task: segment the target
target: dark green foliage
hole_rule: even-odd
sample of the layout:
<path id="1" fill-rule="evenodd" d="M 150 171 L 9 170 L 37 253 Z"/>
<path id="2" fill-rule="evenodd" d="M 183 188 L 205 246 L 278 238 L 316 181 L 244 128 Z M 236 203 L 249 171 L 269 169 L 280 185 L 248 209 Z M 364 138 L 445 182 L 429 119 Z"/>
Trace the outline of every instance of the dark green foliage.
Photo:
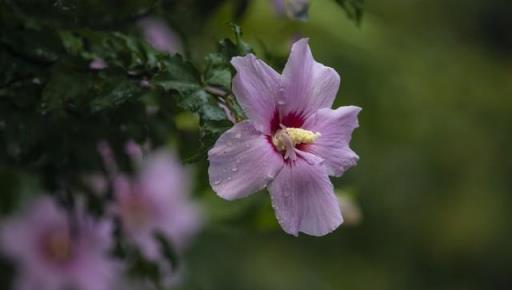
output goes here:
<path id="1" fill-rule="evenodd" d="M 217 46 L 217 51 L 209 54 L 205 58 L 205 69 L 201 72 L 192 65 L 184 60 L 179 55 L 171 56 L 164 62 L 163 69 L 152 79 L 152 84 L 158 85 L 175 97 L 178 104 L 182 109 L 196 113 L 199 117 L 202 147 L 190 160 L 196 160 L 202 157 L 220 135 L 231 126 L 224 111 L 219 105 L 223 105 L 238 121 L 244 117 L 242 112 L 231 93 L 231 81 L 234 74 L 234 70 L 230 63 L 231 57 L 245 55 L 253 51 L 242 39 L 240 29 L 237 25 L 232 25 L 236 40 L 225 39 L 220 41 Z"/>

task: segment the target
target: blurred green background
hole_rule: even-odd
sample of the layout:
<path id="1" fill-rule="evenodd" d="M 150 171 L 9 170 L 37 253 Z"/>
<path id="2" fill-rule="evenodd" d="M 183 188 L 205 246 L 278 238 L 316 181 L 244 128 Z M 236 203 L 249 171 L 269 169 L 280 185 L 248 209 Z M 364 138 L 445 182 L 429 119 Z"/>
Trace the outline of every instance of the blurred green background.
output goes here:
<path id="1" fill-rule="evenodd" d="M 308 36 L 316 60 L 336 69 L 342 76 L 342 85 L 335 105 L 361 105 L 360 127 L 354 134 L 352 147 L 361 157 L 359 165 L 334 182 L 339 190 L 353 194 L 362 211 L 363 219 L 358 226 L 343 226 L 332 234 L 322 238 L 288 236 L 276 226 L 266 192 L 262 192 L 245 201 L 233 202 L 214 200 L 216 212 L 229 212 L 241 206 L 258 205 L 240 215 L 233 225 L 225 224 L 208 227 L 188 254 L 189 275 L 184 289 L 380 289 L 512 289 L 511 209 L 512 197 L 512 157 L 509 150 L 512 139 L 512 1 L 447 0 L 443 1 L 412 0 L 365 1 L 365 17 L 359 27 L 350 22 L 332 0 L 311 0 L 310 22 L 299 23 L 275 17 L 268 0 L 253 1 L 241 24 L 246 39 L 257 47 L 260 40 L 271 50 L 286 55 L 293 37 Z M 228 3 L 211 19 L 209 27 L 191 40 L 193 51 L 207 50 L 212 41 L 230 32 L 225 24 L 232 7 Z"/>

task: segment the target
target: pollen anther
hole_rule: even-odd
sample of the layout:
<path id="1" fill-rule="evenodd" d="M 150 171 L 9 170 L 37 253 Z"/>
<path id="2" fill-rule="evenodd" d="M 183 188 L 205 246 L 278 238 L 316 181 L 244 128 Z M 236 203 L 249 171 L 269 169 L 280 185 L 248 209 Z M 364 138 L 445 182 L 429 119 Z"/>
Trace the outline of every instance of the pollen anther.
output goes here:
<path id="1" fill-rule="evenodd" d="M 287 128 L 283 126 L 283 128 L 279 130 L 273 135 L 272 140 L 275 147 L 280 151 L 286 151 L 285 159 L 295 156 L 294 151 L 295 146 L 299 144 L 310 144 L 314 142 L 321 134 L 317 132 L 313 132 L 305 129 L 299 128 Z"/>

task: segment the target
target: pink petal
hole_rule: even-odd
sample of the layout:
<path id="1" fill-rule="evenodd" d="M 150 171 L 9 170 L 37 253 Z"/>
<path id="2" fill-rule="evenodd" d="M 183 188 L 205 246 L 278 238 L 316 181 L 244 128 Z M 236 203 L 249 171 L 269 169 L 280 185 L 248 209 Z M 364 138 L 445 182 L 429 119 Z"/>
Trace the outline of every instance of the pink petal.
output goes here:
<path id="1" fill-rule="evenodd" d="M 309 144 L 305 150 L 318 156 L 324 159 L 329 175 L 340 176 L 347 170 L 355 165 L 359 159 L 358 155 L 350 149 L 349 144 L 351 140 L 351 136 L 354 129 L 358 127 L 357 115 L 362 109 L 355 106 L 341 107 L 335 110 L 329 109 L 322 109 L 307 119 L 303 127 L 304 128 L 315 132 L 319 132 L 321 135 L 313 144 Z"/>
<path id="2" fill-rule="evenodd" d="M 151 231 L 148 229 L 147 231 L 141 232 L 131 237 L 134 241 L 142 255 L 146 259 L 152 261 L 157 261 L 160 257 L 160 247 L 157 240 L 153 237 L 156 231 Z"/>
<path id="3" fill-rule="evenodd" d="M 233 81 L 233 91 L 239 103 L 257 130 L 270 135 L 270 123 L 276 109 L 276 94 L 278 94 L 280 87 L 281 79 L 280 75 L 262 61 L 257 59 L 254 55 L 250 54 L 243 57 L 234 57 L 231 62 L 237 71 Z"/>
<path id="4" fill-rule="evenodd" d="M 141 187 L 145 194 L 150 196 L 155 203 L 162 203 L 164 204 L 175 200 L 184 198 L 189 190 L 189 178 L 184 169 L 179 166 L 180 163 L 174 154 L 163 150 L 159 150 L 148 156 L 148 158 L 144 160 L 138 179 Z"/>
<path id="5" fill-rule="evenodd" d="M 237 124 L 221 136 L 217 141 L 215 145 L 208 153 L 208 158 L 210 163 L 208 171 L 210 183 L 215 192 L 220 196 L 228 200 L 240 198 L 247 196 L 252 193 L 262 189 L 274 178 L 283 166 L 284 162 L 282 156 L 276 152 L 267 137 L 256 130 L 248 120 Z"/>
<path id="6" fill-rule="evenodd" d="M 308 39 L 303 38 L 293 44 L 289 58 L 282 75 L 284 90 L 285 92 L 278 101 L 282 105 L 280 109 L 282 116 L 292 113 L 301 115 L 305 118 L 321 108 L 330 108 L 332 105 L 340 85 L 340 75 L 333 69 L 325 66 L 315 61 L 313 57 L 308 43 Z"/>
<path id="7" fill-rule="evenodd" d="M 173 245 L 178 252 L 183 252 L 188 246 L 192 240 L 192 239 L 199 231 L 202 225 L 201 208 L 192 202 L 184 203 L 178 204 L 171 209 L 168 215 L 168 219 L 160 221 L 159 229 L 170 241 L 171 239 Z"/>
<path id="8" fill-rule="evenodd" d="M 294 162 L 288 163 L 285 166 L 274 180 L 269 186 L 272 202 L 278 221 L 285 232 L 297 236 L 299 231 L 310 235 L 317 236 L 322 236 L 327 234 L 337 228 L 343 221 L 337 199 L 333 191 L 333 186 L 329 179 L 326 169 L 322 162 L 309 162 L 302 158 L 297 158 Z M 301 155 L 309 155 L 308 160 L 316 158 L 302 151 Z"/>
<path id="9" fill-rule="evenodd" d="M 149 17 L 139 20 L 138 24 L 144 35 L 145 40 L 155 49 L 164 52 L 173 53 L 182 52 L 182 43 L 179 37 L 167 24 L 164 20 L 159 18 L 153 17 Z"/>
<path id="10" fill-rule="evenodd" d="M 88 257 L 84 257 L 80 262 L 66 278 L 71 280 L 72 284 L 78 289 L 83 290 L 108 290 L 113 289 L 118 279 L 121 268 L 121 264 L 103 257 L 93 254 Z"/>
<path id="11" fill-rule="evenodd" d="M 285 0 L 272 0 L 274 8 L 276 12 L 279 16 L 282 16 L 286 14 L 286 11 Z"/>

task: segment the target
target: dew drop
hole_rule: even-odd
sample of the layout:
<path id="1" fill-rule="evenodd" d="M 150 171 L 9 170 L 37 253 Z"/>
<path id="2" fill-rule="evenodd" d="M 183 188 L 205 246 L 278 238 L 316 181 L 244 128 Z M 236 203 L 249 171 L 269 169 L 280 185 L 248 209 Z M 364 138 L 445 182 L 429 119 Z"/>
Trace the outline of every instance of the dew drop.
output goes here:
<path id="1" fill-rule="evenodd" d="M 233 167 L 232 170 L 233 172 L 237 172 L 238 170 L 238 168 L 237 167 Z"/>
<path id="2" fill-rule="evenodd" d="M 214 184 L 217 185 L 221 183 L 221 180 L 218 180 L 214 181 Z"/>
<path id="3" fill-rule="evenodd" d="M 237 134 L 236 132 L 235 138 L 237 139 L 241 138 L 241 134 L 239 131 Z"/>
<path id="4" fill-rule="evenodd" d="M 279 96 L 283 96 L 285 92 L 285 89 L 282 87 L 280 87 L 278 91 Z"/>

